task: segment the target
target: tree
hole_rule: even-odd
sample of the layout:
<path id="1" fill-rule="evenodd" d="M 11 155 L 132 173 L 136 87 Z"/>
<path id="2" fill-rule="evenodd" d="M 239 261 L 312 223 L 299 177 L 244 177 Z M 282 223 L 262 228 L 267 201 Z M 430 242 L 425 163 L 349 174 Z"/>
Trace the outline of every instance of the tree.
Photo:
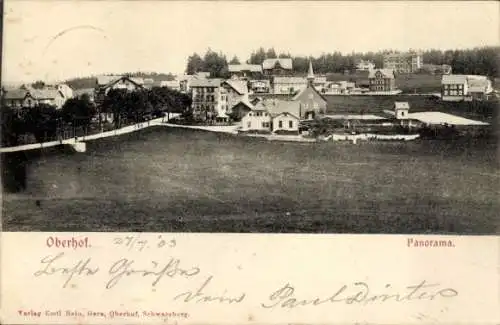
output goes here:
<path id="1" fill-rule="evenodd" d="M 126 102 L 127 90 L 123 89 L 111 89 L 104 98 L 102 105 L 102 113 L 109 113 L 113 114 L 113 120 L 115 128 L 119 128 L 121 126 L 122 120 L 126 113 L 126 108 L 125 110 Z"/>
<path id="2" fill-rule="evenodd" d="M 230 64 L 240 64 L 240 61 L 237 56 L 233 56 L 233 57 L 229 63 Z"/>
<path id="3" fill-rule="evenodd" d="M 227 65 L 227 59 L 222 53 L 218 53 L 209 49 L 208 49 L 204 56 L 203 61 L 203 71 L 210 72 L 211 77 L 216 78 L 222 78 L 227 77 L 228 72 Z"/>
<path id="4" fill-rule="evenodd" d="M 18 136 L 25 133 L 24 123 L 19 117 L 15 109 L 9 107 L 3 106 L 0 111 L 1 133 L 1 140 L 2 146 L 14 146 L 18 145 Z"/>
<path id="5" fill-rule="evenodd" d="M 39 80 L 40 81 L 37 81 L 31 85 L 34 89 L 42 89 L 46 86 L 44 82 Z"/>
<path id="6" fill-rule="evenodd" d="M 277 55 L 274 49 L 275 48 L 269 48 L 266 53 L 266 59 L 278 58 L 277 57 Z"/>
<path id="7" fill-rule="evenodd" d="M 24 117 L 25 119 L 25 130 L 33 134 L 38 142 L 43 142 L 47 140 L 56 136 L 57 130 L 57 126 L 58 120 L 60 116 L 58 112 L 54 106 L 46 104 L 38 104 L 33 107 L 28 109 Z"/>
<path id="8" fill-rule="evenodd" d="M 195 74 L 195 73 L 203 70 L 203 67 L 204 63 L 202 58 L 197 53 L 193 53 L 188 59 L 187 63 L 186 72 L 189 75 Z"/>
<path id="9" fill-rule="evenodd" d="M 266 58 L 266 53 L 263 47 L 261 47 L 256 51 L 252 52 L 248 61 L 249 64 L 255 64 L 260 65 Z"/>
<path id="10" fill-rule="evenodd" d="M 73 126 L 80 126 L 86 128 L 88 128 L 91 123 L 93 117 L 96 115 L 97 111 L 95 106 L 90 100 L 89 96 L 87 94 L 81 95 L 83 96 L 68 99 L 63 106 L 61 112 L 61 116 L 64 121 L 68 123 L 72 123 Z"/>

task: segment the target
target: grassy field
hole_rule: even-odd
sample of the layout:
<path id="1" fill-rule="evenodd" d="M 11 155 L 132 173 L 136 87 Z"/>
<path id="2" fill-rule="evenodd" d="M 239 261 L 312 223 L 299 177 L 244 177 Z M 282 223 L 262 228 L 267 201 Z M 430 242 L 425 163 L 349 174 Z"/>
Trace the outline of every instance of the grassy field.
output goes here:
<path id="1" fill-rule="evenodd" d="M 461 116 L 488 122 L 488 121 L 496 116 L 498 109 L 498 102 L 477 102 L 473 103 L 469 102 L 454 103 L 450 102 L 443 102 L 439 99 L 428 96 L 397 95 L 393 96 L 337 96 L 331 95 L 325 97 L 327 101 L 327 110 L 329 114 L 350 113 L 359 113 L 361 112 L 373 114 L 381 113 L 385 110 L 393 110 L 394 103 L 398 101 L 404 102 L 408 102 L 410 106 L 410 112 L 437 111 L 454 114 Z"/>
<path id="2" fill-rule="evenodd" d="M 175 231 L 210 232 L 407 233 L 444 233 L 487 234 L 498 233 L 500 204 L 498 199 L 500 174 L 495 144 L 465 143 L 450 143 L 435 141 L 408 143 L 322 143 L 312 144 L 268 142 L 264 140 L 181 129 L 154 128 L 136 133 L 89 143 L 85 154 L 44 153 L 29 163 L 26 192 L 3 195 L 3 226 L 6 231 Z"/>
<path id="3" fill-rule="evenodd" d="M 418 93 L 439 93 L 441 89 L 441 75 L 419 74 L 401 74 L 396 76 L 395 82 L 397 88 L 401 90 L 405 93 L 414 93 L 415 91 Z M 351 81 L 359 83 L 360 82 L 367 81 L 367 73 L 342 74 L 340 73 L 332 73 L 327 76 L 328 80 L 333 81 Z"/>

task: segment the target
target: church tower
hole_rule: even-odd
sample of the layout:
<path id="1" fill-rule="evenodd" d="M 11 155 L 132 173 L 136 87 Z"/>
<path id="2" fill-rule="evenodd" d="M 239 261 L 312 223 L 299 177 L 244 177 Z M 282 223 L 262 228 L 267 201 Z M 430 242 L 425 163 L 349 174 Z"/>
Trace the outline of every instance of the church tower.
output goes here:
<path id="1" fill-rule="evenodd" d="M 313 68 L 311 60 L 309 60 L 309 66 L 307 78 L 307 85 L 308 87 L 312 87 L 315 78 L 313 70 Z"/>

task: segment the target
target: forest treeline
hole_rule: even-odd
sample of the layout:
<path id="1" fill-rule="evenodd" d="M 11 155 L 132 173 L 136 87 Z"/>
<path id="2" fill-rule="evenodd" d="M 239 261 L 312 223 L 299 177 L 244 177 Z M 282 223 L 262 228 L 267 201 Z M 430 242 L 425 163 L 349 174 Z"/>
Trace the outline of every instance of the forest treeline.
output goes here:
<path id="1" fill-rule="evenodd" d="M 247 60 L 242 60 L 235 56 L 228 60 L 225 54 L 208 49 L 204 55 L 194 53 L 187 58 L 186 73 L 191 74 L 200 71 L 210 72 L 212 77 L 228 77 L 228 64 L 246 63 L 251 64 L 260 64 L 267 58 L 292 58 L 294 73 L 307 73 L 309 59 L 314 65 L 315 72 L 323 74 L 332 73 L 341 73 L 354 70 L 358 61 L 363 60 L 373 61 L 377 68 L 382 68 L 384 55 L 392 51 L 386 51 L 343 54 L 339 52 L 326 53 L 316 57 L 294 56 L 287 52 L 277 52 L 274 48 L 266 49 L 261 47 L 251 53 Z M 499 77 L 500 55 L 500 47 L 479 47 L 471 49 L 441 50 L 434 49 L 422 51 L 423 60 L 424 64 L 442 65 L 446 64 L 452 66 L 453 73 L 460 74 L 476 74 Z"/>

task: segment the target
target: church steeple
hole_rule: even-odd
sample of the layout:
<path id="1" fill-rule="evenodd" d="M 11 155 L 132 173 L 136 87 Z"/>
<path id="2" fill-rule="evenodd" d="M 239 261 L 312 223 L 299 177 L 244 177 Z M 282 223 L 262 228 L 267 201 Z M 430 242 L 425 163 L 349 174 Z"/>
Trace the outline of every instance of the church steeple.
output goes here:
<path id="1" fill-rule="evenodd" d="M 315 78 L 312 63 L 310 59 L 309 62 L 309 66 L 307 78 L 308 83 L 308 87 L 311 87 Z"/>

